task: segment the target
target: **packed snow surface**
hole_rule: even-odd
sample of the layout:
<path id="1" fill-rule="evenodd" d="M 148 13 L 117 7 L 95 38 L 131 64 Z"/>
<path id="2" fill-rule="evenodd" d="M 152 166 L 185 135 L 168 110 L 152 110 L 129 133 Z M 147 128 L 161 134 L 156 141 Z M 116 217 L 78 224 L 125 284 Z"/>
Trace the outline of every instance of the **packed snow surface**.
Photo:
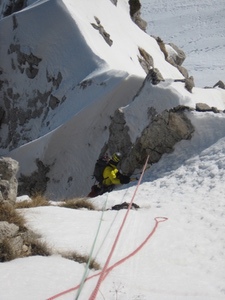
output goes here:
<path id="1" fill-rule="evenodd" d="M 96 299 L 119 300 L 225 300 L 225 215 L 224 181 L 225 177 L 225 120 L 224 113 L 215 114 L 211 112 L 204 113 L 191 111 L 187 113 L 195 128 L 192 140 L 178 142 L 173 153 L 164 155 L 158 163 L 148 167 L 139 186 L 134 182 L 91 200 L 96 207 L 95 211 L 65 209 L 56 205 L 19 210 L 26 220 L 28 227 L 41 235 L 41 240 L 45 241 L 55 254 L 49 257 L 38 256 L 26 258 L 20 258 L 0 265 L 0 300 L 14 300 L 75 299 L 86 300 L 90 298 L 97 285 L 100 271 L 86 270 L 86 265 L 71 261 L 60 256 L 60 252 L 74 251 L 83 255 L 91 255 L 100 265 L 103 270 L 114 244 L 115 248 L 108 262 L 108 267 L 114 266 L 101 283 L 99 287 Z M 74 20 L 83 34 L 78 37 L 83 44 L 87 43 L 92 48 L 90 65 L 84 64 L 81 78 L 96 79 L 95 102 L 88 92 L 82 94 L 85 104 L 77 106 L 78 120 L 73 115 L 67 119 L 62 108 L 61 118 L 65 117 L 66 122 L 56 126 L 55 130 L 16 150 L 11 156 L 23 162 L 25 158 L 29 161 L 37 157 L 49 157 L 49 162 L 57 153 L 62 162 L 53 170 L 57 179 L 49 192 L 53 196 L 51 200 L 55 200 L 53 191 L 62 197 L 73 193 L 73 186 L 64 189 L 67 179 L 64 175 L 65 170 L 79 177 L 79 172 L 86 172 L 87 191 L 92 183 L 89 166 L 99 151 L 98 146 L 105 134 L 95 121 L 98 116 L 103 118 L 105 106 L 112 102 L 116 95 L 124 95 L 123 109 L 134 138 L 146 123 L 146 116 L 142 113 L 147 105 L 145 101 L 147 93 L 159 111 L 181 104 L 187 104 L 194 107 L 197 102 L 204 102 L 221 110 L 225 109 L 224 93 L 219 89 L 209 90 L 196 87 L 191 95 L 186 91 L 181 83 L 172 83 L 171 79 L 180 76 L 176 69 L 166 63 L 152 39 L 141 32 L 128 19 L 128 1 L 118 1 L 118 9 L 109 1 L 71 1 L 29 1 L 34 4 L 18 14 L 24 17 L 24 24 L 35 12 L 46 15 L 44 22 L 48 22 L 49 8 L 56 8 L 51 12 L 52 20 L 62 11 L 58 6 L 63 5 L 65 17 L 72 27 Z M 170 42 L 174 34 L 181 33 L 174 42 L 186 52 L 185 46 L 189 45 L 188 51 L 192 54 L 202 53 L 209 55 L 200 62 L 193 54 L 186 66 L 192 74 L 197 75 L 199 84 L 212 86 L 217 80 L 214 71 L 217 70 L 221 80 L 223 63 L 220 56 L 224 49 L 224 32 L 217 30 L 225 20 L 221 15 L 224 11 L 224 1 L 207 1 L 207 5 L 202 5 L 190 0 L 187 5 L 180 1 L 157 1 L 149 3 L 143 0 L 145 20 L 149 15 L 150 34 L 161 36 L 166 42 Z M 133 36 L 138 36 L 136 43 L 150 49 L 155 58 L 157 66 L 166 78 L 165 82 L 155 88 L 146 86 L 141 95 L 129 105 L 129 90 L 134 84 L 137 89 L 145 75 L 136 60 L 136 51 L 131 38 L 124 39 L 125 35 L 118 29 L 119 23 Z M 94 37 L 86 24 L 95 21 L 93 10 L 117 40 L 117 52 L 122 53 L 121 60 L 112 55 L 98 32 Z M 141 207 L 136 210 L 109 210 L 113 205 L 133 201 Z M 199 36 L 189 33 L 195 19 L 206 20 Z M 90 139 L 96 143 L 89 156 L 87 155 L 90 129 L 94 124 L 96 128 Z M 74 54 L 67 49 L 63 54 L 62 60 L 67 63 Z M 82 150 L 85 158 L 80 165 L 76 165 L 76 156 Z M 212 71 L 213 80 L 202 80 L 198 78 L 208 77 L 206 68 Z M 20 164 L 25 173 L 32 169 L 32 164 Z M 201 47 L 198 51 L 190 45 L 196 45 L 201 38 Z M 83 278 L 87 278 L 94 276 L 77 289 Z M 207 24 L 209 20 L 219 26 L 209 28 Z M 107 83 L 105 93 L 100 88 L 100 83 Z M 170 28 L 176 21 L 176 29 L 167 33 Z M 58 54 L 50 52 L 56 62 Z M 132 253 L 134 254 L 124 261 L 120 261 Z M 68 83 L 68 94 L 73 95 Z M 88 47 L 84 48 L 85 53 L 90 54 Z M 216 33 L 214 45 L 213 40 L 214 29 Z M 57 294 L 63 292 L 62 296 L 54 298 Z M 117 106 L 116 102 L 112 106 L 112 111 Z M 72 38 L 66 35 L 67 42 Z M 217 13 L 211 13 L 211 9 Z"/>

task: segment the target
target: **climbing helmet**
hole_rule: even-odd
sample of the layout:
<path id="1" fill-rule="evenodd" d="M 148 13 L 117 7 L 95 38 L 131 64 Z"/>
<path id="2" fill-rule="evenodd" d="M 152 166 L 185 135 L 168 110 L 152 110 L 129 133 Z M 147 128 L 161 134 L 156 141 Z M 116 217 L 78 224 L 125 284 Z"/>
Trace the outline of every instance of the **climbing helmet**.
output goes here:
<path id="1" fill-rule="evenodd" d="M 119 152 L 117 152 L 112 155 L 112 160 L 117 163 L 120 162 L 120 161 L 122 157 L 121 153 Z"/>

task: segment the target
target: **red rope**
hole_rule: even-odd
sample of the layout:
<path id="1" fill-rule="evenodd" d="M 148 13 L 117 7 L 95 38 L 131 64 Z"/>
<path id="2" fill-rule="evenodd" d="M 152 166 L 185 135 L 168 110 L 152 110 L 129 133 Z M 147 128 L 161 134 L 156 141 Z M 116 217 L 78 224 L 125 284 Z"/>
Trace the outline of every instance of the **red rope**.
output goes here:
<path id="1" fill-rule="evenodd" d="M 142 171 L 142 173 L 136 186 L 136 188 L 133 195 L 130 203 L 127 210 L 121 225 L 114 242 L 108 257 L 102 271 L 100 275 L 97 283 L 95 288 L 90 297 L 89 300 L 94 300 L 96 297 L 99 290 L 101 284 L 104 279 L 107 275 L 108 274 L 105 274 L 112 256 L 115 249 L 121 233 L 125 223 L 130 210 L 131 206 L 133 202 L 137 191 L 143 177 L 149 159 L 149 155 L 148 155 Z"/>
<path id="2" fill-rule="evenodd" d="M 154 233 L 159 223 L 167 220 L 168 219 L 163 217 L 160 221 L 159 218 L 155 218 L 155 225 L 152 231 L 151 232 L 140 246 L 130 254 L 116 263 L 110 267 L 108 268 L 109 263 L 111 258 L 114 251 L 120 235 L 122 231 L 124 225 L 133 202 L 137 191 L 143 177 L 149 159 L 149 155 L 147 158 L 137 185 L 128 208 L 121 225 L 109 255 L 105 264 L 102 271 L 99 273 L 85 279 L 84 283 L 85 282 L 90 279 L 99 275 L 100 275 L 97 284 L 90 297 L 89 300 L 94 300 L 96 297 L 99 290 L 101 284 L 111 270 L 128 259 L 132 256 L 134 255 L 141 249 Z M 75 290 L 79 288 L 80 285 L 63 292 L 56 295 L 46 300 L 52 300 L 65 294 Z"/>
<path id="3" fill-rule="evenodd" d="M 159 223 L 168 220 L 168 218 L 164 217 L 159 217 L 155 218 L 155 225 L 151 232 L 150 233 L 146 238 L 135 250 L 125 257 L 114 264 L 106 270 L 106 275 L 104 276 L 104 280 L 110 271 L 111 272 L 114 268 L 123 263 L 130 258 L 139 252 L 142 248 L 152 236 L 155 232 L 157 228 Z M 160 219 L 162 220 L 157 220 Z"/>
<path id="4" fill-rule="evenodd" d="M 133 256 L 139 251 L 143 248 L 143 247 L 153 235 L 156 231 L 159 224 L 160 223 L 165 221 L 169 219 L 166 217 L 157 217 L 153 220 L 155 220 L 155 224 L 153 228 L 149 234 L 141 244 L 133 251 L 128 255 L 114 264 L 105 271 L 105 276 L 103 277 L 103 281 L 107 275 L 116 267 L 124 262 Z M 72 292 L 78 289 L 80 285 L 79 283 L 79 285 L 59 293 L 47 299 L 48 300 L 53 300 L 68 293 Z M 103 272 L 98 272 L 98 273 L 91 276 L 85 279 L 85 282 L 95 277 L 100 275 Z"/>

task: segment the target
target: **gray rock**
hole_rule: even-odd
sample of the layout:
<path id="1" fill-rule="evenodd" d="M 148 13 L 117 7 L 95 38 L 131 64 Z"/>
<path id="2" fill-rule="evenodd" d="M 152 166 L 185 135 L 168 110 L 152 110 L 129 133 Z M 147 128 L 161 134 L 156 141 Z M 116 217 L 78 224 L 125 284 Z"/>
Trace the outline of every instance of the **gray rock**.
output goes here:
<path id="1" fill-rule="evenodd" d="M 16 200 L 18 184 L 16 176 L 19 166 L 18 162 L 9 157 L 3 157 L 1 158 L 0 159 L 0 189 L 1 193 L 0 197 L 3 201 L 4 200 L 15 202 Z"/>
<path id="2" fill-rule="evenodd" d="M 110 149 L 110 153 L 113 153 L 119 150 L 123 155 L 128 152 L 128 151 L 132 146 L 132 145 L 129 134 L 129 129 L 127 125 L 126 127 L 126 122 L 124 118 L 124 114 L 119 110 L 117 110 L 114 115 L 112 122 L 109 128 L 110 136 L 110 138 L 108 142 L 108 148 Z"/>
<path id="3" fill-rule="evenodd" d="M 7 221 L 3 221 L 1 222 L 0 223 L 0 240 L 2 240 L 6 238 L 10 238 L 16 236 L 17 232 L 18 234 L 19 229 L 20 228 L 16 225 L 12 223 L 8 223 Z"/>
<path id="4" fill-rule="evenodd" d="M 101 24 L 99 19 L 96 16 L 95 18 L 97 25 L 93 23 L 90 24 L 94 27 L 92 28 L 94 28 L 99 31 L 99 32 L 102 36 L 106 42 L 109 46 L 112 46 L 113 42 L 110 38 L 110 34 L 106 32 L 104 28 Z"/>
<path id="5" fill-rule="evenodd" d="M 138 56 L 138 57 L 140 64 L 145 71 L 147 75 L 148 73 L 154 66 L 154 62 L 152 56 L 148 53 L 142 48 L 139 47 L 138 49 L 139 49 L 140 56 Z"/>
<path id="6" fill-rule="evenodd" d="M 159 46 L 161 51 L 162 51 L 164 55 L 166 60 L 167 60 L 168 56 L 168 53 L 166 49 L 165 44 L 161 38 L 159 37 L 157 37 L 156 40 Z"/>
<path id="7" fill-rule="evenodd" d="M 185 59 L 186 59 L 186 55 L 185 55 L 184 51 L 179 48 L 174 44 L 173 43 L 169 43 L 170 46 L 175 50 L 177 54 L 174 60 L 175 64 L 181 66 Z"/>
<path id="8" fill-rule="evenodd" d="M 194 82 L 194 78 L 195 77 L 191 76 L 190 77 L 182 79 L 175 79 L 174 82 L 184 82 L 186 90 L 187 89 L 191 94 L 192 92 L 192 90 L 195 85 Z"/>
<path id="9" fill-rule="evenodd" d="M 223 81 L 219 80 L 213 87 L 214 88 L 218 86 L 219 88 L 224 89 L 225 89 L 225 83 L 224 85 Z"/>
<path id="10" fill-rule="evenodd" d="M 202 112 L 211 111 L 212 111 L 212 108 L 206 104 L 204 103 L 196 103 L 196 111 Z"/>
<path id="11" fill-rule="evenodd" d="M 145 32 L 146 32 L 147 24 L 147 23 L 144 19 L 143 20 L 141 16 L 141 12 L 140 10 L 136 12 L 135 12 L 132 17 L 133 22 L 142 30 Z"/>
<path id="12" fill-rule="evenodd" d="M 164 81 L 164 79 L 160 72 L 157 68 L 152 68 L 149 72 L 147 76 L 146 77 L 146 81 L 148 81 L 152 83 L 153 85 L 157 85 L 160 81 Z"/>
<path id="13" fill-rule="evenodd" d="M 136 142 L 129 156 L 123 166 L 124 173 L 132 174 L 134 170 L 141 167 L 144 163 L 147 155 L 150 155 L 150 163 L 158 162 L 164 153 L 169 153 L 173 151 L 173 148 L 176 143 L 184 139 L 190 139 L 194 130 L 194 128 L 190 121 L 187 117 L 185 111 L 172 109 L 163 113 L 152 118 L 148 127 L 144 129 L 144 130 L 141 136 Z"/>
<path id="14" fill-rule="evenodd" d="M 129 0 L 128 2 L 130 6 L 130 14 L 131 18 L 136 25 L 145 32 L 146 32 L 147 24 L 147 22 L 141 18 L 141 4 L 139 0 Z"/>
<path id="15" fill-rule="evenodd" d="M 18 192 L 18 196 L 27 195 L 31 196 L 39 194 L 43 194 L 46 190 L 47 186 L 47 182 L 49 181 L 49 177 L 47 175 L 50 169 L 50 166 L 44 164 L 41 160 L 37 159 L 36 162 L 37 168 L 34 172 L 27 176 L 23 174 L 20 175 L 19 180 Z"/>
<path id="16" fill-rule="evenodd" d="M 125 174 L 132 174 L 134 170 L 142 167 L 148 154 L 150 155 L 150 163 L 154 163 L 160 160 L 161 156 L 165 153 L 172 152 L 175 144 L 183 139 L 190 139 L 195 129 L 186 115 L 186 113 L 190 108 L 183 106 L 178 106 L 168 111 L 166 110 L 160 114 L 152 114 L 148 126 L 143 130 L 141 135 L 134 144 L 132 144 L 127 126 L 122 112 L 117 111 L 112 119 L 112 122 L 110 126 L 110 134 L 107 146 L 102 150 L 108 150 L 111 154 L 115 151 L 121 151 L 124 157 L 121 168 Z"/>
<path id="17" fill-rule="evenodd" d="M 20 256 L 23 250 L 23 240 L 21 236 L 19 235 L 14 237 L 9 240 L 11 248 L 13 252 L 13 255 L 16 257 Z"/>

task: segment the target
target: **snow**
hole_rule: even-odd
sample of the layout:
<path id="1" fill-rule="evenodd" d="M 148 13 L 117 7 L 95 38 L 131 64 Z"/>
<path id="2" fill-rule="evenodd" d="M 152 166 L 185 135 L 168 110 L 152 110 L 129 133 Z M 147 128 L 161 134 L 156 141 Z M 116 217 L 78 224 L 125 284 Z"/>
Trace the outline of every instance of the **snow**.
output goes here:
<path id="1" fill-rule="evenodd" d="M 225 2 L 222 0 L 213 0 L 201 1 L 191 0 L 187 2 L 182 2 L 179 0 L 162 1 L 156 0 L 151 1 L 151 5 L 149 5 L 149 0 L 142 0 L 142 18 L 147 21 L 148 25 L 147 32 L 152 35 L 158 36 L 166 43 L 173 43 L 179 47 L 185 52 L 186 56 L 183 66 L 188 70 L 190 75 L 194 76 L 196 86 L 200 87 L 213 86 L 219 79 L 224 81 L 225 73 L 224 75 L 225 64 L 224 60 L 225 42 L 225 35 L 224 31 L 225 25 Z"/>
<path id="2" fill-rule="evenodd" d="M 195 107 L 195 103 L 202 102 L 221 110 L 225 109 L 224 91 L 220 89 L 202 89 L 197 86 L 212 85 L 224 77 L 223 55 L 224 51 L 224 19 L 221 15 L 224 7 L 224 1 L 209 1 L 203 6 L 192 0 L 186 4 L 181 1 L 143 1 L 144 11 L 143 18 L 150 22 L 150 34 L 158 35 L 167 42 L 173 42 L 184 49 L 187 55 L 187 67 L 198 83 L 192 94 L 188 93 L 179 82 L 175 83 L 172 79 L 182 77 L 176 69 L 165 62 L 154 40 L 131 23 L 127 14 L 128 8 L 127 1 L 120 0 L 117 9 L 110 1 L 71 0 L 57 1 L 31 1 L 32 5 L 16 14 L 21 26 L 20 39 L 25 38 L 23 28 L 32 20 L 29 37 L 41 37 L 37 51 L 45 51 L 46 40 L 52 35 L 54 43 L 49 43 L 49 70 L 56 73 L 59 54 L 63 53 L 62 59 L 68 78 L 65 88 L 71 110 L 62 105 L 59 115 L 51 115 L 51 128 L 47 129 L 44 123 L 39 137 L 11 152 L 11 156 L 19 160 L 22 173 L 29 174 L 35 167 L 34 158 L 46 159 L 51 165 L 57 156 L 61 159 L 53 168 L 50 175 L 55 176 L 48 192 L 52 200 L 60 200 L 72 195 L 76 187 L 67 185 L 68 173 L 77 176 L 83 171 L 86 191 L 79 180 L 78 195 L 89 190 L 92 182 L 90 176 L 94 160 L 99 152 L 99 147 L 107 134 L 101 126 L 109 123 L 110 113 L 121 104 L 133 141 L 140 133 L 147 123 L 146 109 L 149 101 L 160 112 L 180 104 Z M 133 252 L 151 234 L 149 238 L 140 250 L 127 260 L 112 269 L 101 284 L 96 299 L 119 300 L 225 300 L 225 234 L 225 200 L 224 193 L 225 167 L 225 117 L 223 113 L 204 113 L 191 111 L 186 113 L 195 127 L 193 139 L 179 142 L 172 153 L 164 155 L 160 161 L 148 168 L 133 200 L 141 208 L 137 210 L 130 210 L 109 263 L 109 267 Z M 73 290 L 55 299 L 89 299 L 96 286 L 99 275 L 87 281 L 78 295 L 76 289 L 85 273 L 85 265 L 61 257 L 60 252 L 75 251 L 84 255 L 91 255 L 103 268 L 128 210 L 113 211 L 108 209 L 114 205 L 132 200 L 138 184 L 133 182 L 112 192 L 90 200 L 96 207 L 97 211 L 75 210 L 54 206 L 21 209 L 20 213 L 25 217 L 28 227 L 38 233 L 55 253 L 49 257 L 38 256 L 18 259 L 0 264 L 0 300 L 37 300 L 48 299 L 68 289 Z M 130 98 L 140 87 L 145 76 L 137 60 L 137 45 L 150 51 L 156 64 L 166 80 L 155 87 L 148 85 L 130 104 Z M 93 31 L 90 22 L 95 22 L 94 16 L 98 17 L 113 39 L 115 47 L 112 52 L 97 31 Z M 85 79 L 92 79 L 95 89 L 79 91 L 75 84 Z M 195 18 L 206 26 L 198 27 L 198 37 L 193 32 Z M 42 28 L 47 28 L 53 24 L 57 26 L 49 33 L 43 34 Z M 71 77 L 75 63 L 82 72 Z M 74 58 L 73 51 L 78 47 L 79 61 Z M 86 276 L 92 276 L 100 272 L 91 270 Z M 10 25 L 10 17 L 0 21 Z M 4 43 L 10 40 L 10 35 L 4 35 Z M 196 51 L 197 43 L 201 37 L 201 47 Z M 81 162 L 77 162 L 77 157 L 82 150 Z M 72 100 L 75 94 L 78 99 L 77 103 Z M 70 26 L 77 34 L 71 35 Z M 94 146 L 89 151 L 88 143 Z M 155 218 L 161 222 L 156 226 Z M 213 62 L 209 64 L 209 54 Z M 26 195 L 18 200 L 27 199 Z M 56 23 L 56 19 L 65 21 Z"/>

